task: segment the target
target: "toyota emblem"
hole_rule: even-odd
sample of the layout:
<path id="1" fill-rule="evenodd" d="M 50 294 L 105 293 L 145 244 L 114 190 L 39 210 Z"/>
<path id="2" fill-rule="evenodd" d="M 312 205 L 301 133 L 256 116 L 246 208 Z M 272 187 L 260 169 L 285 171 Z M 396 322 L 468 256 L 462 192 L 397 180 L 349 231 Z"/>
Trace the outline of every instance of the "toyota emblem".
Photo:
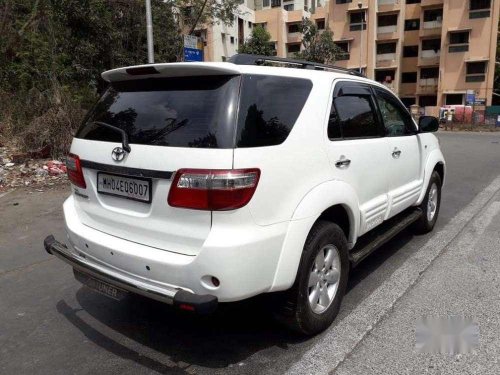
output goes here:
<path id="1" fill-rule="evenodd" d="M 125 158 L 126 152 L 123 148 L 119 147 L 115 147 L 112 151 L 112 153 L 111 155 L 113 160 L 117 161 L 118 162 L 122 161 Z"/>

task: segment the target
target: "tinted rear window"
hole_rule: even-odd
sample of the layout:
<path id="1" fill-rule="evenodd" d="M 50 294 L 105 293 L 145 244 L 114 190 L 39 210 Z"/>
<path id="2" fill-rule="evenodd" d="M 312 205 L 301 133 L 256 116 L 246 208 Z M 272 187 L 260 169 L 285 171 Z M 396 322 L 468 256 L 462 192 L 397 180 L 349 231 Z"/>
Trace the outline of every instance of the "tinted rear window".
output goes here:
<path id="1" fill-rule="evenodd" d="M 285 141 L 293 127 L 307 99 L 312 87 L 312 81 L 305 79 L 260 75 L 243 75 L 238 118 L 238 124 L 236 138 L 236 147 L 254 147 L 278 145 Z"/>
<path id="2" fill-rule="evenodd" d="M 90 113 L 77 133 L 76 137 L 93 140 L 116 142 L 121 142 L 120 134 L 103 126 L 96 125 L 95 121 L 103 122 L 127 131 L 130 144 L 141 144 L 176 147 L 219 148 L 272 146 L 283 143 L 292 129 L 306 101 L 312 87 L 311 81 L 304 79 L 259 75 L 245 75 L 241 76 L 218 76 L 170 78 L 114 82 Z"/>
<path id="3" fill-rule="evenodd" d="M 77 133 L 76 137 L 100 141 L 121 142 L 121 135 L 105 127 L 94 124 L 93 121 L 101 121 L 125 130 L 128 134 L 130 143 L 179 147 L 232 148 L 234 143 L 235 106 L 230 103 L 237 100 L 240 78 L 236 76 L 206 76 L 126 81 L 114 83 L 97 104 Z"/>

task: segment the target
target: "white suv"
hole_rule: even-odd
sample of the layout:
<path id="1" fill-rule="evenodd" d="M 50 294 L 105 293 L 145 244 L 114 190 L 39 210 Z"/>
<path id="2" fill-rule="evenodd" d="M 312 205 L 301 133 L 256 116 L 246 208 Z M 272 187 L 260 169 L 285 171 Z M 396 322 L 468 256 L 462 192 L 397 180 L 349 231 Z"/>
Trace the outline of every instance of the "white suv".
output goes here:
<path id="1" fill-rule="evenodd" d="M 277 316 L 301 333 L 314 334 L 326 328 L 337 315 L 351 268 L 402 229 L 410 225 L 419 232 L 431 231 L 437 219 L 446 165 L 436 137 L 428 132 L 438 130 L 437 118 L 421 117 L 418 127 L 397 97 L 383 85 L 338 68 L 285 59 L 238 55 L 226 63 L 182 63 L 158 64 L 115 69 L 101 74 L 110 87 L 88 115 L 73 140 L 67 166 L 73 192 L 63 205 L 67 237 L 66 245 L 50 236 L 45 239 L 45 249 L 73 266 L 77 280 L 118 300 L 131 291 L 190 311 L 212 312 L 219 302 L 231 302 L 271 292 Z"/>

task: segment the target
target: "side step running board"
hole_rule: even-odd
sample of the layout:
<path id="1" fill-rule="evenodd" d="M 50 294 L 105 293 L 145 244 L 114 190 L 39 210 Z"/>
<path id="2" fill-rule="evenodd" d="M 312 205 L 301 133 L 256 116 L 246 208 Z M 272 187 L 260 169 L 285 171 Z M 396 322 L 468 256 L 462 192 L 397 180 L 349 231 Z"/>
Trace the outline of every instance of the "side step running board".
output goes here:
<path id="1" fill-rule="evenodd" d="M 361 237 L 349 255 L 352 266 L 355 267 L 365 258 L 408 226 L 420 218 L 422 214 L 422 210 L 418 208 L 413 208 L 413 209 L 402 212 Z"/>

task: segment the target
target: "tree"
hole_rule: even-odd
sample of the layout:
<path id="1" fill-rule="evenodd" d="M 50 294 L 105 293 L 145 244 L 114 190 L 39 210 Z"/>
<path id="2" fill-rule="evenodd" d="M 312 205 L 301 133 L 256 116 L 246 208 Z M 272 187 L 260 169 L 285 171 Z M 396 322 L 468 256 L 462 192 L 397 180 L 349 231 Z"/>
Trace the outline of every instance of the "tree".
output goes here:
<path id="1" fill-rule="evenodd" d="M 494 84 L 494 88 L 493 93 L 494 91 L 493 100 L 493 104 L 500 105 L 500 97 L 497 95 L 500 95 L 500 25 L 499 23 L 498 30 L 497 47 L 496 52 L 495 69 Z"/>
<path id="2" fill-rule="evenodd" d="M 223 24 L 228 26 L 232 26 L 234 21 L 234 17 L 238 12 L 238 7 L 242 2 L 239 0 L 171 0 L 179 10 L 182 15 L 182 21 L 187 30 L 187 33 L 191 35 L 200 25 L 204 25 Z"/>
<path id="3" fill-rule="evenodd" d="M 270 33 L 261 26 L 259 25 L 253 28 L 251 36 L 244 43 L 238 50 L 238 53 L 243 53 L 260 55 L 267 56 L 274 56 L 276 53 L 272 42 Z"/>
<path id="4" fill-rule="evenodd" d="M 322 32 L 320 32 L 314 22 L 304 17 L 301 25 L 300 25 L 299 30 L 302 34 L 302 44 L 304 49 L 296 54 L 297 57 L 301 59 L 318 63 L 334 63 L 336 59 L 342 52 L 340 48 L 333 42 L 333 32 L 328 28 Z"/>

